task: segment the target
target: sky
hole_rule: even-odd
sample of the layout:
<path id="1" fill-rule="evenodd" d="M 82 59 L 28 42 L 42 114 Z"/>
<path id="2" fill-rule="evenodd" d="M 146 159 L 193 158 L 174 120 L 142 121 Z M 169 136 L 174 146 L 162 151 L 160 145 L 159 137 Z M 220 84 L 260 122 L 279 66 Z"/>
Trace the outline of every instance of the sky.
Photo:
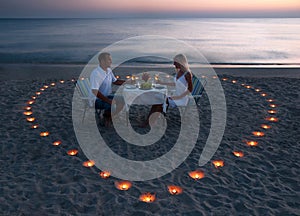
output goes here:
<path id="1" fill-rule="evenodd" d="M 300 17 L 300 0 L 180 0 L 93 0 L 8 0 L 0 0 L 0 17 L 3 18 L 87 18 L 101 18 L 129 16 L 155 16 L 192 17 Z"/>

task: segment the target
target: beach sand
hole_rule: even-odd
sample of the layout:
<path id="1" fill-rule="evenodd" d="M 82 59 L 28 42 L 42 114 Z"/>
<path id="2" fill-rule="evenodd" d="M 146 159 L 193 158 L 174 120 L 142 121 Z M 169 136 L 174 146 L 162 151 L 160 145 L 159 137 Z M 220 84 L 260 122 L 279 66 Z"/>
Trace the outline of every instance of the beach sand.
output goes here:
<path id="1" fill-rule="evenodd" d="M 70 81 L 71 77 L 76 78 L 81 69 L 77 67 L 67 75 L 56 68 L 53 74 L 44 75 L 36 70 L 26 77 L 17 70 L 11 73 L 1 73 L 1 104 L 2 120 L 0 138 L 0 170 L 1 174 L 0 201 L 0 215 L 172 215 L 299 215 L 300 198 L 299 185 L 300 167 L 299 160 L 300 150 L 299 135 L 300 109 L 298 69 L 246 69 L 252 73 L 245 74 L 245 69 L 217 70 L 220 80 L 226 77 L 227 81 L 221 81 L 226 98 L 227 108 L 227 120 L 225 133 L 220 146 L 210 162 L 202 167 L 198 167 L 198 160 L 209 133 L 211 112 L 206 92 L 202 98 L 200 111 L 201 127 L 197 144 L 185 162 L 172 172 L 158 179 L 141 182 L 132 182 L 132 187 L 127 191 L 116 190 L 114 183 L 119 180 L 113 177 L 102 179 L 99 175 L 100 170 L 95 167 L 87 168 L 81 165 L 87 159 L 80 148 L 74 132 L 72 120 L 72 100 L 74 89 L 74 83 Z M 176 140 L 179 126 L 177 109 L 168 113 L 168 130 L 163 140 L 156 144 L 143 148 L 125 144 L 115 134 L 114 128 L 99 127 L 99 131 L 112 150 L 122 156 L 134 160 L 152 159 L 169 151 Z M 33 115 L 40 127 L 32 130 L 23 113 L 27 102 L 45 83 L 50 87 L 40 94 L 32 106 Z M 152 203 L 139 202 L 139 196 L 145 192 L 155 193 L 157 199 Z M 132 121 L 137 124 L 144 120 L 149 108 L 138 108 L 138 114 Z M 190 178 L 187 173 L 197 169 L 204 171 L 205 177 L 197 181 Z M 183 188 L 183 193 L 176 196 L 169 195 L 167 185 L 177 185 Z M 265 101 L 271 98 L 275 100 L 277 114 L 268 114 L 270 102 Z M 212 160 L 224 160 L 224 167 L 214 168 Z M 78 156 L 68 156 L 67 151 L 71 149 L 78 149 Z M 254 137 L 252 131 L 264 131 L 265 137 Z M 257 146 L 248 146 L 244 140 L 254 140 L 259 142 Z M 270 115 L 278 118 L 279 122 L 269 122 L 264 119 Z M 232 151 L 242 151 L 245 157 L 239 158 L 234 156 Z M 41 131 L 50 131 L 49 137 L 39 137 Z M 271 124 L 272 128 L 267 130 L 260 128 L 261 124 Z M 264 97 L 253 88 L 259 88 L 268 95 Z M 58 140 L 62 141 L 61 145 L 53 147 L 52 142 Z M 132 69 L 126 69 L 121 76 L 132 73 Z M 251 85 L 251 89 L 245 88 L 242 84 Z M 60 78 L 65 79 L 65 83 L 59 83 Z M 272 76 L 272 70 L 279 71 Z M 136 130 L 144 131 L 136 126 Z M 55 86 L 49 86 L 52 81 Z M 230 81 L 237 80 L 235 84 Z"/>

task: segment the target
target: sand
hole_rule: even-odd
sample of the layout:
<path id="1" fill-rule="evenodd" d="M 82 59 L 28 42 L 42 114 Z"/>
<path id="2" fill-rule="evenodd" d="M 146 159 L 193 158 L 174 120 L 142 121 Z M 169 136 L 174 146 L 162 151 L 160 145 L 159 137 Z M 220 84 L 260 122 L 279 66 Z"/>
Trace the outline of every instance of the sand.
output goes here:
<path id="1" fill-rule="evenodd" d="M 127 191 L 116 190 L 114 183 L 119 180 L 113 177 L 101 179 L 97 167 L 87 168 L 81 165 L 87 159 L 77 142 L 72 123 L 72 100 L 74 85 L 69 78 L 78 76 L 79 67 L 77 71 L 66 75 L 57 70 L 49 76 L 34 72 L 29 76 L 2 73 L 0 82 L 2 119 L 0 140 L 0 177 L 0 207 L 1 215 L 169 215 L 299 215 L 300 196 L 299 187 L 300 166 L 299 162 L 300 148 L 299 125 L 300 119 L 299 78 L 290 78 L 296 75 L 285 77 L 281 74 L 293 74 L 293 69 L 279 69 L 281 78 L 275 74 L 272 78 L 272 69 L 263 69 L 268 76 L 261 76 L 261 70 L 251 69 L 252 76 L 245 76 L 244 70 L 234 69 L 234 74 L 228 75 L 229 72 L 219 72 L 221 79 L 225 77 L 229 80 L 222 81 L 227 103 L 227 125 L 221 144 L 211 161 L 201 168 L 196 165 L 209 132 L 211 111 L 206 93 L 201 97 L 201 107 L 199 111 L 201 122 L 201 128 L 196 146 L 185 162 L 172 172 L 158 179 L 142 182 L 132 182 L 132 187 Z M 178 131 L 178 110 L 168 112 L 168 129 L 163 139 L 152 146 L 142 148 L 128 145 L 115 135 L 113 128 L 99 127 L 99 131 L 113 151 L 126 158 L 137 160 L 152 159 L 169 151 L 175 141 Z M 31 123 L 26 122 L 26 116 L 22 113 L 27 101 L 45 84 L 55 82 L 56 86 L 45 89 L 32 106 L 33 115 L 40 126 L 38 129 L 30 129 Z M 131 115 L 133 127 L 141 133 L 146 133 L 147 129 L 138 128 L 138 124 L 144 120 L 149 107 L 137 107 L 137 116 Z M 271 98 L 275 100 L 278 122 L 269 122 L 264 119 L 272 114 L 267 113 L 270 103 L 265 100 Z M 152 203 L 139 202 L 139 196 L 145 192 L 156 193 L 156 200 Z M 175 196 L 170 195 L 167 189 L 167 185 L 177 185 L 183 188 L 183 194 Z M 196 169 L 204 171 L 205 177 L 197 181 L 190 178 L 187 173 Z M 225 165 L 218 169 L 213 166 L 212 161 L 222 159 Z M 249 147 L 244 140 L 255 140 L 259 142 L 258 146 Z M 257 130 L 265 132 L 265 137 L 253 137 L 252 132 Z M 71 149 L 78 149 L 78 156 L 68 156 L 67 151 Z M 253 89 L 261 88 L 269 96 L 263 97 Z M 239 158 L 234 156 L 232 151 L 242 151 L 245 157 Z M 41 131 L 50 131 L 49 137 L 39 137 Z M 61 140 L 63 144 L 53 147 L 52 141 Z M 265 123 L 273 127 L 267 130 L 259 127 Z M 251 90 L 241 86 L 242 82 L 251 85 Z M 60 78 L 65 78 L 65 83 L 59 83 Z M 131 74 L 132 69 L 120 75 Z M 231 80 L 238 80 L 235 85 Z"/>

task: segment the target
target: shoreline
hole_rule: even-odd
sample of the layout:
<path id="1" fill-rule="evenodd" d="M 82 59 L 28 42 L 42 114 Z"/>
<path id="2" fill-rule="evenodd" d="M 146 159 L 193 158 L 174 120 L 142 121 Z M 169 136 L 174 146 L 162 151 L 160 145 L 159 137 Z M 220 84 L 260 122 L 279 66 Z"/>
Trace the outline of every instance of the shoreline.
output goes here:
<path id="1" fill-rule="evenodd" d="M 67 79 L 78 78 L 85 66 L 84 64 L 0 64 L 0 80 L 34 80 L 57 79 Z M 274 65 L 274 67 L 267 67 L 264 65 L 220 65 L 214 65 L 213 67 L 217 75 L 227 75 L 239 77 L 276 77 L 293 78 L 300 79 L 300 67 L 291 67 L 288 65 Z M 170 67 L 157 66 L 125 66 L 127 65 L 116 68 L 117 73 L 120 73 L 121 76 L 130 74 L 122 73 L 122 69 L 136 73 L 143 68 L 150 68 L 150 70 L 157 70 L 166 71 L 170 69 Z"/>

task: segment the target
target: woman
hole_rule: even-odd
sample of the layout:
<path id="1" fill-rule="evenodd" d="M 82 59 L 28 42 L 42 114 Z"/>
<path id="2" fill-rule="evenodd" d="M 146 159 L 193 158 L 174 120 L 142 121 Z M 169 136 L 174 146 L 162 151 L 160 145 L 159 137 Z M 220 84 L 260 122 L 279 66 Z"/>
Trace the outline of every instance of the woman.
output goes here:
<path id="1" fill-rule="evenodd" d="M 176 92 L 175 90 L 175 95 L 167 98 L 167 106 L 173 107 L 180 106 L 186 106 L 188 102 L 188 97 L 189 93 L 191 93 L 193 89 L 192 80 L 192 74 L 189 68 L 188 62 L 186 56 L 183 54 L 179 54 L 174 57 L 174 63 L 176 74 L 174 78 L 174 82 L 172 83 L 161 82 L 159 79 L 157 82 L 159 84 L 173 86 L 175 86 Z M 145 125 L 151 124 L 155 123 L 159 115 L 163 110 L 163 108 L 162 104 L 156 104 L 158 105 L 153 105 L 148 116 L 147 121 Z M 150 120 L 150 118 L 151 114 L 152 116 Z"/>

